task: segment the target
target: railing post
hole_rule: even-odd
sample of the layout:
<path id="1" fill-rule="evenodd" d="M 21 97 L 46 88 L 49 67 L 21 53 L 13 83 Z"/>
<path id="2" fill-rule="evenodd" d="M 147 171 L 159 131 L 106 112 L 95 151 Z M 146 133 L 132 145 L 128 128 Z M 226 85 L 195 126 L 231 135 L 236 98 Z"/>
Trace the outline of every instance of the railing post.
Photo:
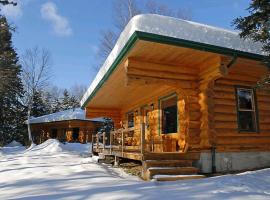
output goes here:
<path id="1" fill-rule="evenodd" d="M 124 154 L 124 131 L 125 130 L 121 129 L 121 133 L 122 147 L 122 158 Z"/>
<path id="2" fill-rule="evenodd" d="M 112 135 L 113 135 L 111 131 L 110 132 L 110 154 L 112 154 Z"/>
<path id="3" fill-rule="evenodd" d="M 97 148 L 99 151 L 99 134 L 97 132 L 96 136 Z"/>
<path id="4" fill-rule="evenodd" d="M 141 123 L 141 154 L 144 154 L 145 150 L 145 123 L 143 123 L 145 122 Z"/>
<path id="5" fill-rule="evenodd" d="M 91 152 L 93 153 L 94 147 L 94 140 L 95 140 L 94 136 L 95 138 L 94 134 L 93 132 L 91 136 L 92 138 Z"/>
<path id="6" fill-rule="evenodd" d="M 103 150 L 105 150 L 106 139 L 106 135 L 105 134 L 107 133 L 103 132 L 102 136 L 103 134 Z"/>

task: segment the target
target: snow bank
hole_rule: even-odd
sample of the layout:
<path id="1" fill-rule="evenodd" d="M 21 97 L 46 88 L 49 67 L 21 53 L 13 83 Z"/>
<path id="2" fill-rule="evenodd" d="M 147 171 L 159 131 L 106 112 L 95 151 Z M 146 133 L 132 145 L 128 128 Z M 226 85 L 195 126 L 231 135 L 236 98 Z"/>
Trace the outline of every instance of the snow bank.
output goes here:
<path id="1" fill-rule="evenodd" d="M 19 147 L 24 146 L 22 144 L 14 140 L 13 141 L 6 145 L 5 147 Z"/>
<path id="2" fill-rule="evenodd" d="M 81 154 L 85 154 L 88 153 L 89 155 L 91 148 L 91 144 L 71 143 L 60 143 L 58 140 L 54 139 L 49 139 L 46 141 L 38 145 L 33 145 L 26 150 L 26 153 L 36 153 L 41 154 L 52 153 L 69 152 Z"/>
<path id="3" fill-rule="evenodd" d="M 63 151 L 62 146 L 62 145 L 58 140 L 54 139 L 48 139 L 48 140 L 43 143 L 42 143 L 39 145 L 34 146 L 30 151 L 39 151 L 41 153 L 52 153 L 61 152 Z"/>
<path id="4" fill-rule="evenodd" d="M 20 143 L 14 140 L 5 146 L 1 148 L 0 149 L 0 156 L 2 156 L 6 154 L 13 154 L 17 153 L 22 152 L 27 148 L 25 147 Z"/>

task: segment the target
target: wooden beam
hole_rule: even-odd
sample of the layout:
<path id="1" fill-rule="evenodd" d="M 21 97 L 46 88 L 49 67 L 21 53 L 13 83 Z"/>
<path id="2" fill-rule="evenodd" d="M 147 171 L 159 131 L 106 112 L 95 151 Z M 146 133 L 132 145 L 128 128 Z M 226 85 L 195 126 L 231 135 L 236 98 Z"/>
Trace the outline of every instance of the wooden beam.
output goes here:
<path id="1" fill-rule="evenodd" d="M 187 74 L 196 75 L 199 73 L 199 69 L 195 67 L 192 68 L 183 66 L 175 65 L 168 65 L 167 63 L 163 64 L 161 63 L 155 63 L 147 61 L 144 61 L 132 58 L 128 58 L 125 63 L 125 68 L 129 67 L 130 68 L 134 68 L 146 70 L 157 71 L 162 71 L 167 72 L 178 73 Z"/>
<path id="2" fill-rule="evenodd" d="M 163 78 L 150 77 L 133 75 L 127 75 L 126 78 L 126 83 L 125 81 L 126 86 L 135 85 L 142 85 L 159 84 L 163 84 L 181 88 L 186 89 L 188 88 L 189 89 L 195 88 L 197 85 L 197 83 L 193 81 L 177 80 L 173 79 Z"/>

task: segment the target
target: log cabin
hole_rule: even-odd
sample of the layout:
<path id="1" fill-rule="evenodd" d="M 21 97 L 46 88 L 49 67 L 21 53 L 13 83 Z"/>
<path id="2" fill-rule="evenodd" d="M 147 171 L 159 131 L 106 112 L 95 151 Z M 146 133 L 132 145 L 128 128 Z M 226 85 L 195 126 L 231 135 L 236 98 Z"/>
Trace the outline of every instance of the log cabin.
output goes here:
<path id="1" fill-rule="evenodd" d="M 103 126 L 103 119 L 99 118 L 100 119 L 86 119 L 85 115 L 85 111 L 79 108 L 71 109 L 51 114 L 38 117 L 31 117 L 30 121 L 32 137 L 35 144 L 39 144 L 45 141 L 50 138 L 57 139 L 62 142 L 78 142 L 83 143 L 92 142 L 92 135 L 97 132 L 99 128 Z"/>
<path id="2" fill-rule="evenodd" d="M 143 170 L 142 175 L 144 179 L 172 180 L 187 178 L 198 178 L 197 173 L 227 172 L 266 167 L 270 167 L 270 94 L 265 91 L 255 87 L 257 82 L 264 76 L 269 74 L 269 70 L 263 62 L 265 56 L 260 43 L 241 39 L 238 33 L 232 31 L 206 25 L 159 15 L 146 14 L 136 16 L 130 21 L 120 36 L 115 46 L 88 89 L 81 101 L 81 106 L 85 109 L 87 118 L 110 117 L 114 123 L 114 130 L 110 132 L 110 137 L 100 139 L 101 135 L 96 135 L 96 141 L 102 141 L 109 140 L 109 144 L 101 147 L 97 144 L 92 151 L 104 155 L 112 155 L 116 158 L 124 158 L 142 161 Z"/>

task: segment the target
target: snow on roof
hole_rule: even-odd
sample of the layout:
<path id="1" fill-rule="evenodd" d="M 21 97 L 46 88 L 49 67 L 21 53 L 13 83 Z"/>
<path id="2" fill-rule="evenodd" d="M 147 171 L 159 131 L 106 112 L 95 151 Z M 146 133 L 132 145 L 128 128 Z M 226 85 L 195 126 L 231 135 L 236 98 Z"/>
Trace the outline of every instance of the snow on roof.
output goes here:
<path id="1" fill-rule="evenodd" d="M 264 52 L 262 52 L 262 44 L 258 42 L 254 42 L 250 40 L 245 40 L 240 38 L 239 33 L 232 31 L 203 24 L 185 20 L 164 16 L 152 14 L 141 14 L 143 15 L 138 15 L 132 18 L 121 34 L 116 44 L 106 60 L 88 89 L 84 95 L 81 101 L 82 107 L 84 104 L 100 82 L 108 71 L 119 54 L 127 42 L 134 32 L 138 31 L 142 32 L 149 33 L 190 41 L 231 49 L 255 54 L 264 55 Z"/>
<path id="2" fill-rule="evenodd" d="M 74 109 L 70 109 L 63 111 L 50 114 L 38 117 L 34 117 L 29 120 L 30 122 L 30 124 L 42 123 L 51 122 L 61 121 L 70 120 L 78 120 L 91 121 L 100 122 L 104 122 L 104 119 L 101 118 L 97 119 L 87 119 L 86 116 L 85 110 L 83 110 L 80 108 L 76 108 Z"/>

